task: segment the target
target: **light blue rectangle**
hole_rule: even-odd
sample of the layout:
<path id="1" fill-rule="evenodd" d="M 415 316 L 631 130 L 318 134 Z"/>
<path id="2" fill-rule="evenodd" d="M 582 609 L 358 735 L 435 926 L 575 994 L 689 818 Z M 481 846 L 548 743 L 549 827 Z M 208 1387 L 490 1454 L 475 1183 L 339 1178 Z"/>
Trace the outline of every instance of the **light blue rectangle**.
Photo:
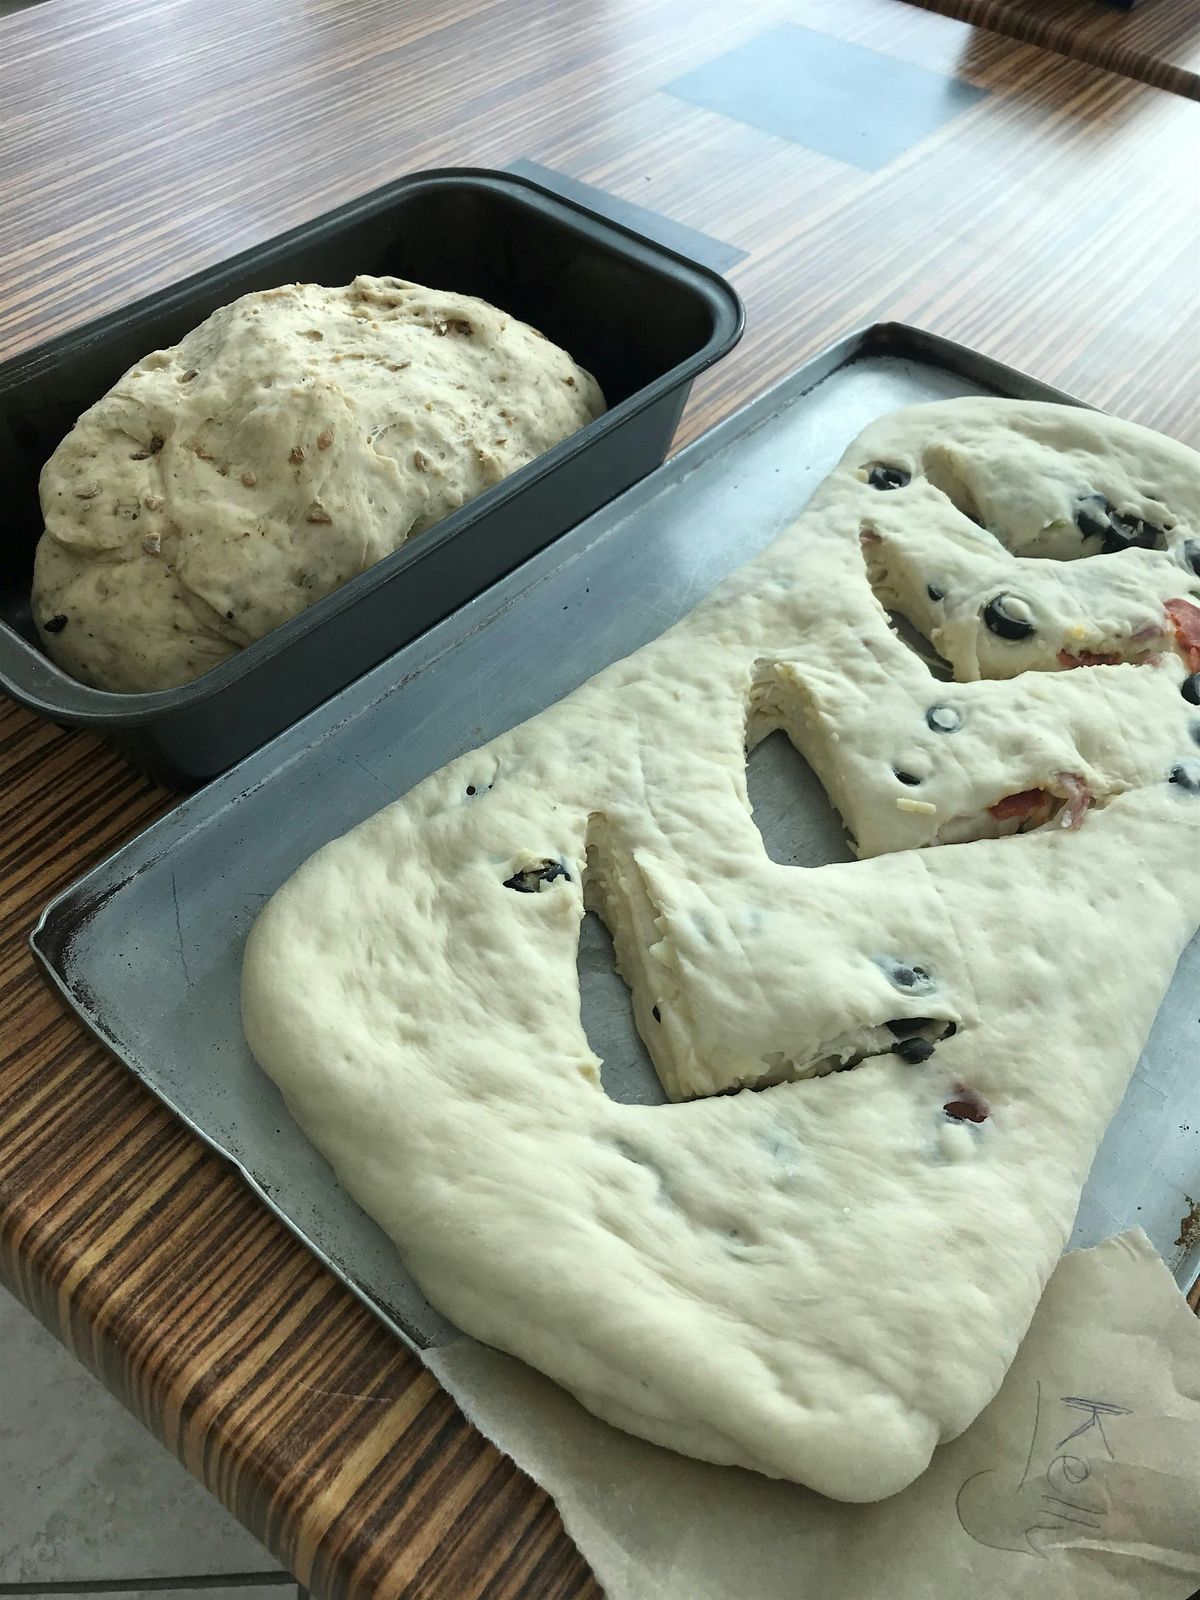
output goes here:
<path id="1" fill-rule="evenodd" d="M 987 96 L 987 90 L 817 31 L 786 24 L 758 36 L 664 86 L 667 93 L 699 106 L 868 171 L 878 170 Z"/>

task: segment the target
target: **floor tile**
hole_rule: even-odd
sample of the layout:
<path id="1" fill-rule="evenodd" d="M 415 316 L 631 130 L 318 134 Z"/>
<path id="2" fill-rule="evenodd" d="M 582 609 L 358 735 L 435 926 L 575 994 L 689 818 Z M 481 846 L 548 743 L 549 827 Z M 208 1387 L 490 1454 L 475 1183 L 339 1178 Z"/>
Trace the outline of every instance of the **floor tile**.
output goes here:
<path id="1" fill-rule="evenodd" d="M 666 93 L 868 171 L 876 171 L 987 94 L 980 88 L 814 30 L 785 23 L 752 39 L 666 85 Z"/>
<path id="2" fill-rule="evenodd" d="M 277 1562 L 13 1297 L 0 1288 L 0 1585 L 71 1583 L 93 1580 L 140 1582 L 202 1576 L 282 1572 Z"/>

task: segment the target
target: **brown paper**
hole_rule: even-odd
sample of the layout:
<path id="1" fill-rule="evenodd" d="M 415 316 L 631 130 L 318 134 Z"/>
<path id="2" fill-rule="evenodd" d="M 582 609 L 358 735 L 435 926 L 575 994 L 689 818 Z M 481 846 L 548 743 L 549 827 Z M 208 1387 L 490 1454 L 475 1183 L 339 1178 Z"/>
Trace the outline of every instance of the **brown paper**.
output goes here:
<path id="1" fill-rule="evenodd" d="M 1075 1600 L 1187 1600 L 1200 1582 L 1200 1327 L 1141 1229 L 1061 1259 L 1001 1392 L 964 1435 L 938 1450 L 925 1474 L 901 1494 L 872 1505 L 847 1505 L 747 1471 L 699 1463 L 629 1436 L 592 1417 L 554 1383 L 513 1359 L 466 1339 L 426 1354 L 427 1363 L 476 1425 L 555 1497 L 564 1522 L 612 1600 Z"/>

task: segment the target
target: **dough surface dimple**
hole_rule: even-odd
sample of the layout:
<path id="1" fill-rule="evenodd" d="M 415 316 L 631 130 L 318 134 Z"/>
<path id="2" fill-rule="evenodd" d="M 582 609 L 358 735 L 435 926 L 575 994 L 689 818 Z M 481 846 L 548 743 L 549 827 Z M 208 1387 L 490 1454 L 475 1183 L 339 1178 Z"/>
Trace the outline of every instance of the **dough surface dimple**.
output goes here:
<path id="1" fill-rule="evenodd" d="M 299 613 L 587 423 L 605 408 L 599 387 L 567 354 L 526 325 L 480 300 L 392 279 L 361 277 L 344 289 L 302 284 L 251 294 L 215 312 L 176 346 L 145 357 L 80 419 L 43 469 L 40 488 L 45 528 L 35 562 L 33 608 L 46 650 L 70 674 L 97 687 L 132 692 L 184 684 Z"/>
<path id="2" fill-rule="evenodd" d="M 249 1044 L 341 1181 L 392 1236 L 427 1296 L 465 1331 L 535 1364 L 612 1422 L 675 1448 L 867 1501 L 902 1489 L 994 1396 L 1068 1233 L 1087 1168 L 1200 911 L 1200 784 L 1191 786 L 1194 578 L 1177 556 L 1200 531 L 1200 461 L 1177 443 L 1089 412 L 973 399 L 884 417 L 854 442 L 799 521 L 666 634 L 488 745 L 453 762 L 302 866 L 262 912 L 246 949 L 242 1010 Z M 747 800 L 745 749 L 781 729 L 815 769 L 862 859 L 803 869 L 769 860 Z M 623 1104 L 608 1098 L 581 1020 L 575 946 L 587 910 L 607 923 L 640 1031 L 671 1104 Z M 1105 550 L 1086 525 L 1064 549 L 1062 527 L 1087 494 L 1162 532 L 1162 542 Z M 893 629 L 899 614 L 955 669 L 947 682 Z M 1001 593 L 1033 627 L 997 632 L 986 611 Z"/>

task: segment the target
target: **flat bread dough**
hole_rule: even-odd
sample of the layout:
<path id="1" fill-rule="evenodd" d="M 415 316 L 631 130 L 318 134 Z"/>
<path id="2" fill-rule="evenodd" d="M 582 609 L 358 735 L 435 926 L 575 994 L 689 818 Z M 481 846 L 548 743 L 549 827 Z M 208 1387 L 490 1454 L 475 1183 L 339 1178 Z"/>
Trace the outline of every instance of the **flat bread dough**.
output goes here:
<path id="1" fill-rule="evenodd" d="M 480 300 L 391 278 L 359 277 L 346 288 L 296 284 L 248 295 L 216 311 L 176 346 L 147 355 L 80 419 L 43 469 L 40 489 L 45 528 L 35 559 L 32 612 L 50 658 L 73 676 L 95 687 L 132 693 L 184 684 L 264 636 L 601 414 L 605 406 L 596 380 L 533 328 Z"/>
<path id="2" fill-rule="evenodd" d="M 610 1422 L 682 1452 L 797 1480 L 838 1498 L 869 1501 L 902 1490 L 995 1394 L 1068 1233 L 1094 1150 L 1121 1095 L 1200 908 L 1200 641 L 1195 539 L 1200 528 L 1200 457 L 1150 432 L 1085 411 L 976 399 L 918 407 L 876 422 L 852 446 L 799 522 L 666 634 L 529 721 L 457 760 L 308 861 L 264 908 L 246 947 L 242 1008 L 248 1043 L 342 1183 L 390 1234 L 428 1298 L 470 1335 L 530 1361 Z M 865 859 L 806 870 L 769 860 L 746 799 L 745 746 L 782 727 L 821 777 Z M 582 1025 L 575 949 L 587 906 L 609 925 L 639 1029 L 673 1104 L 649 1107 L 610 1100 Z M 947 682 L 888 624 L 899 609 L 955 671 Z"/>

